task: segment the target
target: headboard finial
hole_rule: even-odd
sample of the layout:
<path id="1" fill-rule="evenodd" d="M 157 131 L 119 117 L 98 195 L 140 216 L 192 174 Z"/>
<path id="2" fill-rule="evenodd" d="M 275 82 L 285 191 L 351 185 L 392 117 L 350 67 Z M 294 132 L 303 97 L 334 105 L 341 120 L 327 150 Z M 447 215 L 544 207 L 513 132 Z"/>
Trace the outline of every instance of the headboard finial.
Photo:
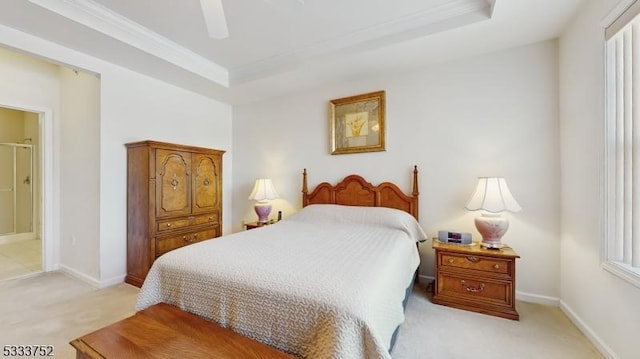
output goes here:
<path id="1" fill-rule="evenodd" d="M 413 178 L 413 191 L 412 195 L 416 198 L 419 194 L 418 187 L 418 172 L 417 165 L 414 165 Z"/>
<path id="2" fill-rule="evenodd" d="M 306 168 L 304 168 L 303 173 L 303 182 L 302 193 L 306 194 L 307 192 L 308 194 L 307 177 L 307 172 Z"/>
<path id="3" fill-rule="evenodd" d="M 308 205 L 308 200 L 307 193 L 308 195 L 307 176 L 307 172 L 306 168 L 304 168 L 303 173 L 303 184 L 302 188 L 303 198 L 303 202 L 302 206 L 305 207 Z"/>

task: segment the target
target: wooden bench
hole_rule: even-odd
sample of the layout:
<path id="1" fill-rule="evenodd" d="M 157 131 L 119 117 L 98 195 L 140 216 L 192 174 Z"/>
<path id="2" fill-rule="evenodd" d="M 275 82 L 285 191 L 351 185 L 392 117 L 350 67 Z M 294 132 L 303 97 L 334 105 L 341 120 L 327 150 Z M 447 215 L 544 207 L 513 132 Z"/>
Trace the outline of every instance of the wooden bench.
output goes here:
<path id="1" fill-rule="evenodd" d="M 69 342 L 76 350 L 76 359 L 117 358 L 211 358 L 217 359 L 256 358 L 291 359 L 295 357 L 243 336 L 167 304 L 160 303 L 137 313 L 133 316 Z"/>

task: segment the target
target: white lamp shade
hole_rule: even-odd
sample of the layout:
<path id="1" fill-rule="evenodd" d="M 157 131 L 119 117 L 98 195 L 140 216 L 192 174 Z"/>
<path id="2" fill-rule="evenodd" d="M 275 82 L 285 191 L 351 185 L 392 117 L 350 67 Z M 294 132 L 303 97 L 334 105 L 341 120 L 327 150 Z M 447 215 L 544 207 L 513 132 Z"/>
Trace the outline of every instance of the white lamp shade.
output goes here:
<path id="1" fill-rule="evenodd" d="M 498 177 L 479 177 L 477 187 L 473 195 L 465 208 L 472 211 L 479 210 L 483 210 L 494 213 L 498 213 L 504 211 L 517 212 L 521 210 L 520 206 L 514 198 L 511 193 L 504 178 Z"/>
<path id="2" fill-rule="evenodd" d="M 255 183 L 254 187 L 248 199 L 253 200 L 259 201 L 277 199 L 279 196 L 274 187 L 271 179 L 257 179 Z"/>

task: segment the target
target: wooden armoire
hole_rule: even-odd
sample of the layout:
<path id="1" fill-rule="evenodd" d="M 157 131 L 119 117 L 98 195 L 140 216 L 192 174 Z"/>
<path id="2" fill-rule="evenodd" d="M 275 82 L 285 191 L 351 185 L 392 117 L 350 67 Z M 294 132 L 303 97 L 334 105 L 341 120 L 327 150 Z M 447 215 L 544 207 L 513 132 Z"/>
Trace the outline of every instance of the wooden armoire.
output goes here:
<path id="1" fill-rule="evenodd" d="M 161 255 L 174 249 L 200 241 L 220 236 L 222 225 L 222 156 L 225 151 L 153 141 L 143 141 L 126 144 L 128 160 L 127 193 L 127 275 L 124 282 L 140 287 L 155 259 Z"/>

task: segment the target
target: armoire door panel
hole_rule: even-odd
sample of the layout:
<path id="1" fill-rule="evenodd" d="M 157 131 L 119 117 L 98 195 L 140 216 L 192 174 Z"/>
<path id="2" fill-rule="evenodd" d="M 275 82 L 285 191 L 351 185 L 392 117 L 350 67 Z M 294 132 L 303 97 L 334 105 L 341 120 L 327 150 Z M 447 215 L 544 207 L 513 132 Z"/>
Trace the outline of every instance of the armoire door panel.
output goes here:
<path id="1" fill-rule="evenodd" d="M 218 196 L 220 180 L 219 175 L 220 175 L 218 165 L 219 160 L 212 156 L 204 154 L 193 154 L 193 192 L 193 213 L 198 213 L 210 211 L 218 207 L 218 200 L 221 196 Z"/>
<path id="2" fill-rule="evenodd" d="M 186 152 L 172 151 L 158 149 L 156 155 L 156 170 L 158 171 L 156 175 L 156 212 L 158 217 L 188 214 L 191 212 L 191 183 L 190 179 L 191 165 L 191 154 Z"/>

